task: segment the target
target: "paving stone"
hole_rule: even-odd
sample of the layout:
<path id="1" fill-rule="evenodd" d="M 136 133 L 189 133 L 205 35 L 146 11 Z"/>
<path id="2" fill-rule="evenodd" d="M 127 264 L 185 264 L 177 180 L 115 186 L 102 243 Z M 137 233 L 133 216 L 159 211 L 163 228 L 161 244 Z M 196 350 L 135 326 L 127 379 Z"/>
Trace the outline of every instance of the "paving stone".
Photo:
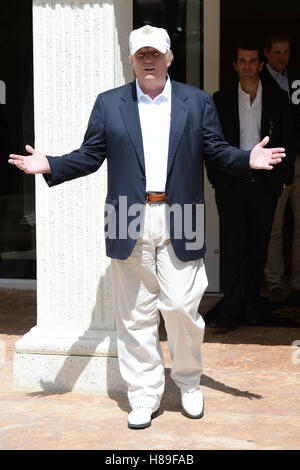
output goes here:
<path id="1" fill-rule="evenodd" d="M 300 449 L 300 402 L 299 398 L 300 366 L 295 360 L 297 352 L 291 343 L 300 339 L 300 328 L 260 327 L 241 327 L 231 332 L 221 335 L 207 326 L 203 348 L 203 374 L 201 382 L 205 401 L 205 416 L 200 420 L 191 420 L 182 415 L 180 405 L 180 393 L 170 378 L 171 363 L 165 333 L 162 326 L 161 341 L 166 366 L 166 387 L 158 416 L 147 429 L 136 431 L 127 428 L 127 415 L 129 407 L 126 397 L 71 393 L 24 392 L 13 389 L 12 371 L 14 342 L 36 323 L 36 293 L 32 291 L 0 290 L 0 340 L 5 343 L 6 361 L 0 368 L 0 450 L 51 450 L 58 449 L 65 450 L 86 449 L 119 450 L 251 450 L 274 449 L 279 450 Z M 219 298 L 209 295 L 202 300 L 201 311 L 203 315 Z"/>

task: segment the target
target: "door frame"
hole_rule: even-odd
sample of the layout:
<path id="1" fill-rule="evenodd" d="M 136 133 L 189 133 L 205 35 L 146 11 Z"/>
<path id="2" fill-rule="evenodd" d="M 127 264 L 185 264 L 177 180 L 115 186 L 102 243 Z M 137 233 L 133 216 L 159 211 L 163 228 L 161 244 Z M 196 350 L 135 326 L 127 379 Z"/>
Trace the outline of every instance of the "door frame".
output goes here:
<path id="1" fill-rule="evenodd" d="M 211 94 L 219 90 L 220 74 L 220 0 L 204 0 L 203 9 L 203 22 L 204 36 L 203 66 L 204 90 Z M 205 263 L 208 280 L 208 285 L 207 292 L 220 292 L 220 247 L 219 224 L 219 218 L 215 202 L 215 192 L 208 181 L 205 169 L 204 183 L 206 207 L 206 245 L 207 249 L 205 257 Z"/>

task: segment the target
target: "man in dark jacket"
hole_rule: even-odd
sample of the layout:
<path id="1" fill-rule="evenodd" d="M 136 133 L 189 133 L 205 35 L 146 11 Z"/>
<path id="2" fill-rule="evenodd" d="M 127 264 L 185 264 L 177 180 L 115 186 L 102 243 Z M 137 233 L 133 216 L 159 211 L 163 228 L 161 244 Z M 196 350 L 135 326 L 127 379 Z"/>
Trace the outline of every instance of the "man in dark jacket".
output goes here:
<path id="1" fill-rule="evenodd" d="M 267 261 L 265 269 L 265 276 L 269 290 L 269 301 L 274 304 L 284 303 L 286 299 L 283 282 L 283 276 L 285 269 L 283 250 L 285 211 L 288 200 L 290 201 L 294 222 L 291 255 L 291 270 L 289 281 L 291 292 L 290 300 L 300 301 L 300 106 L 297 99 L 295 101 L 295 86 L 297 82 L 291 74 L 287 72 L 287 68 L 290 56 L 290 41 L 287 36 L 273 36 L 266 38 L 264 52 L 267 62 L 263 69 L 260 77 L 264 88 L 268 89 L 269 93 L 277 93 L 280 89 L 284 90 L 289 101 L 293 120 L 297 153 L 296 154 L 294 178 L 284 189 L 278 201 L 274 216 L 273 225 L 270 238 Z"/>
<path id="2" fill-rule="evenodd" d="M 249 149 L 265 135 L 270 135 L 270 145 L 286 145 L 287 158 L 271 172 L 253 172 L 251 180 L 239 179 L 207 165 L 208 177 L 215 190 L 216 202 L 220 218 L 221 236 L 221 248 L 222 284 L 224 296 L 220 306 L 220 315 L 211 325 L 216 327 L 236 328 L 239 323 L 244 321 L 249 324 L 259 324 L 259 308 L 260 286 L 262 280 L 267 253 L 268 242 L 277 200 L 285 184 L 289 184 L 293 178 L 294 151 L 291 149 L 289 107 L 283 92 L 279 90 L 275 96 L 262 86 L 259 75 L 263 65 L 259 50 L 255 45 L 244 45 L 238 48 L 234 66 L 239 78 L 239 82 L 235 89 L 215 93 L 214 99 L 219 115 L 225 139 L 232 144 L 244 150 Z"/>

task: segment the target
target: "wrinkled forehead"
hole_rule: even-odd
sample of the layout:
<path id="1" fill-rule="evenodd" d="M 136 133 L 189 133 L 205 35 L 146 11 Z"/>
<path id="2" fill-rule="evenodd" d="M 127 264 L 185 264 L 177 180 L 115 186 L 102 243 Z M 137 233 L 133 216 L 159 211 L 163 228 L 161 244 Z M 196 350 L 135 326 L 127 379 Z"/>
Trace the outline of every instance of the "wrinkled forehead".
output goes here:
<path id="1" fill-rule="evenodd" d="M 145 46 L 147 47 L 143 47 L 137 50 L 134 55 L 143 54 L 151 53 L 162 54 L 158 49 L 151 47 Z"/>

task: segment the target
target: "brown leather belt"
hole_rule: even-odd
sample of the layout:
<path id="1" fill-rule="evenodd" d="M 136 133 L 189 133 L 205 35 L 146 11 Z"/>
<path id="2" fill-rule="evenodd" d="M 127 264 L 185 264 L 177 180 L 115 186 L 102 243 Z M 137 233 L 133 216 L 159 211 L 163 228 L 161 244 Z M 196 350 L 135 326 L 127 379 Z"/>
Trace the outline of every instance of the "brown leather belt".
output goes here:
<path id="1" fill-rule="evenodd" d="M 145 198 L 146 202 L 155 203 L 157 203 L 165 201 L 165 194 L 164 192 L 162 193 L 146 193 L 146 197 Z"/>

